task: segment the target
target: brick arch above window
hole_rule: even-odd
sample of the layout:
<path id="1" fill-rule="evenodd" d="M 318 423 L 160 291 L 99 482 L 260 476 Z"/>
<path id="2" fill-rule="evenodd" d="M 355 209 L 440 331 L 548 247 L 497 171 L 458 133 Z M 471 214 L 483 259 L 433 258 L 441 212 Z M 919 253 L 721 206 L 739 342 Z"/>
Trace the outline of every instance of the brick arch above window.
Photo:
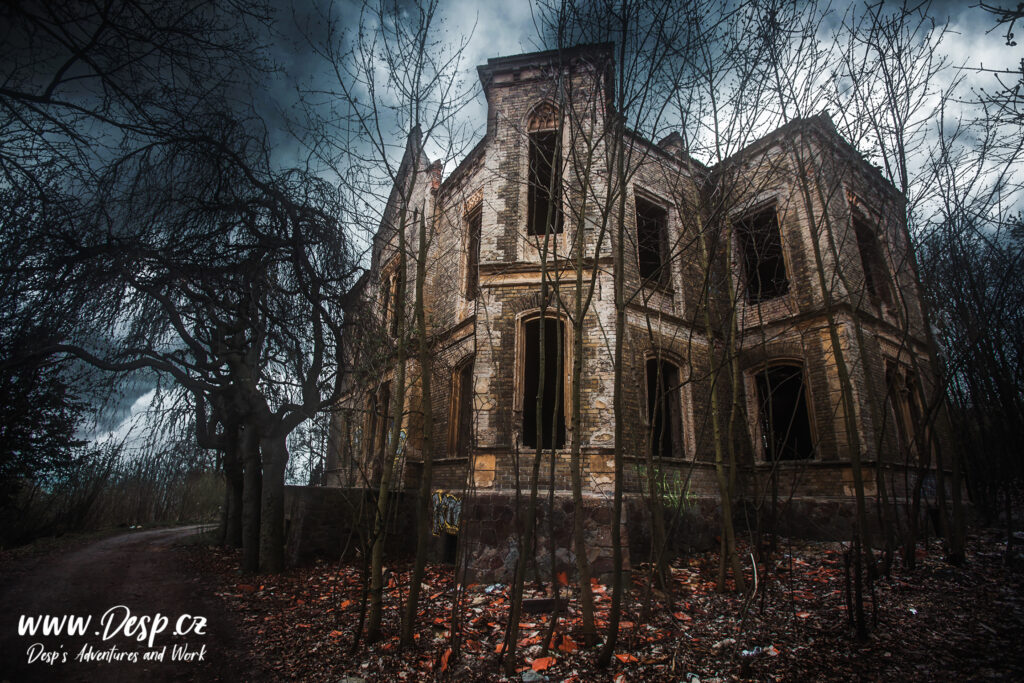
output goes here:
<path id="1" fill-rule="evenodd" d="M 528 311 L 534 311 L 538 316 L 543 303 L 543 294 L 539 291 L 524 295 L 510 301 L 505 304 L 505 309 L 509 314 L 517 317 L 521 314 Z M 553 294 L 549 293 L 547 304 L 547 314 L 549 317 L 557 315 L 557 311 L 559 310 L 558 301 Z M 562 310 L 571 310 L 570 302 L 562 300 Z"/>
<path id="2" fill-rule="evenodd" d="M 559 109 L 554 103 L 548 100 L 545 100 L 538 103 L 531 108 L 527 117 L 527 131 L 533 132 L 557 129 L 559 118 Z"/>

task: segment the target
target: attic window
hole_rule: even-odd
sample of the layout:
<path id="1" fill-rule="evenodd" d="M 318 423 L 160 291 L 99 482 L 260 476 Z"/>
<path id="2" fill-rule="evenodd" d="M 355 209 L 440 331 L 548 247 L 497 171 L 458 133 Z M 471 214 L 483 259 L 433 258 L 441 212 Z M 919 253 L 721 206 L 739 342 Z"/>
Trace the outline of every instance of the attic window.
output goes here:
<path id="1" fill-rule="evenodd" d="M 761 438 L 766 461 L 812 459 L 814 451 L 802 366 L 788 365 L 774 365 L 755 375 L 760 416 Z"/>
<path id="2" fill-rule="evenodd" d="M 533 132 L 529 135 L 528 216 L 527 232 L 531 235 L 543 235 L 551 233 L 561 233 L 563 220 L 560 197 L 561 193 L 559 166 L 559 136 L 556 130 Z"/>
<path id="3" fill-rule="evenodd" d="M 522 327 L 523 361 L 521 382 L 523 422 L 523 444 L 530 448 L 563 448 L 566 440 L 566 425 L 563 407 L 565 397 L 564 366 L 559 373 L 559 360 L 564 352 L 564 336 L 559 319 L 548 317 L 544 318 L 544 335 L 543 346 L 540 339 L 541 318 L 537 317 L 523 322 Z M 536 410 L 539 397 L 541 405 L 541 421 L 538 426 Z M 542 348 L 544 374 L 542 387 L 540 377 Z"/>
<path id="4" fill-rule="evenodd" d="M 636 219 L 637 241 L 639 272 L 642 279 L 666 287 L 670 282 L 670 272 L 668 255 L 669 251 L 667 227 L 668 215 L 664 208 L 637 196 L 636 201 Z"/>
<path id="5" fill-rule="evenodd" d="M 880 242 L 874 230 L 863 217 L 855 214 L 852 220 L 864 274 L 864 283 L 865 289 L 873 301 L 881 300 L 891 304 L 891 291 L 888 284 L 889 280 Z"/>
<path id="6" fill-rule="evenodd" d="M 785 267 L 780 229 L 774 206 L 741 219 L 735 225 L 737 243 L 743 263 L 746 288 L 746 302 L 752 304 L 781 296 L 787 293 L 789 285 Z"/>
<path id="7" fill-rule="evenodd" d="M 478 206 L 466 216 L 467 236 L 467 246 L 466 275 L 464 287 L 466 300 L 472 301 L 476 299 L 479 291 L 479 262 L 482 216 L 482 208 Z"/>
<path id="8" fill-rule="evenodd" d="M 657 458 L 677 458 L 683 456 L 682 420 L 680 394 L 679 369 L 675 364 L 663 359 L 652 358 L 646 362 L 646 378 L 648 402 L 648 424 L 650 431 L 648 441 L 652 457 Z"/>

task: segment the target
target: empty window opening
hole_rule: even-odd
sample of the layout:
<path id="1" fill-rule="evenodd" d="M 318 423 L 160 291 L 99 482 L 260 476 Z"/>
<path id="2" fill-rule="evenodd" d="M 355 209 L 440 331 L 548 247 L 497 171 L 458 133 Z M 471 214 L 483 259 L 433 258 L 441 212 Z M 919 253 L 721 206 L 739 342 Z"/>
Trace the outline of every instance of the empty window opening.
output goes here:
<path id="1" fill-rule="evenodd" d="M 904 379 L 897 366 L 892 363 L 887 363 L 886 378 L 890 404 L 895 424 L 898 448 L 901 455 L 906 458 L 911 451 L 914 443 L 911 411 L 908 390 Z"/>
<path id="2" fill-rule="evenodd" d="M 477 298 L 479 287 L 479 263 L 482 217 L 481 207 L 477 207 L 467 217 L 467 252 L 465 290 L 465 298 L 471 301 Z"/>
<path id="3" fill-rule="evenodd" d="M 784 262 L 781 235 L 775 208 L 772 207 L 741 220 L 735 224 L 738 245 L 742 258 L 746 283 L 746 302 L 755 303 L 787 294 L 789 286 Z"/>
<path id="4" fill-rule="evenodd" d="M 544 448 L 560 448 L 565 445 L 566 427 L 563 405 L 565 393 L 564 372 L 559 372 L 559 362 L 564 350 L 564 335 L 560 335 L 560 322 L 554 318 L 544 318 L 543 363 L 544 370 L 543 387 L 540 386 L 541 346 L 540 334 L 542 318 L 534 318 L 523 323 L 524 346 L 523 351 L 523 444 L 531 448 Z M 538 426 L 536 411 L 538 395 L 541 401 L 541 421 Z M 538 429 L 541 434 L 538 440 Z"/>
<path id="5" fill-rule="evenodd" d="M 646 361 L 646 378 L 648 402 L 648 426 L 650 430 L 648 439 L 651 455 L 656 458 L 677 458 L 683 456 L 682 421 L 680 393 L 679 370 L 674 364 L 665 360 L 656 358 Z"/>
<path id="6" fill-rule="evenodd" d="M 863 218 L 855 215 L 852 220 L 864 274 L 865 289 L 871 298 L 876 301 L 880 299 L 891 304 L 891 292 L 888 285 L 888 277 L 881 245 L 875 232 Z"/>
<path id="7" fill-rule="evenodd" d="M 890 403 L 895 420 L 898 446 L 901 457 L 908 463 L 918 461 L 923 455 L 919 443 L 930 443 L 928 426 L 922 424 L 922 401 L 917 386 L 916 374 L 892 362 L 887 362 L 886 377 Z"/>
<path id="8" fill-rule="evenodd" d="M 641 278 L 664 286 L 670 283 L 669 252 L 667 225 L 668 214 L 665 209 L 653 203 L 636 197 L 636 222 L 639 271 Z"/>
<path id="9" fill-rule="evenodd" d="M 562 211 L 560 199 L 561 195 L 559 165 L 559 138 L 556 130 L 531 133 L 529 137 L 528 235 L 539 235 L 562 232 Z"/>
<path id="10" fill-rule="evenodd" d="M 767 460 L 795 460 L 813 458 L 814 450 L 802 368 L 788 365 L 772 366 L 756 376 L 760 415 L 762 443 Z"/>
<path id="11" fill-rule="evenodd" d="M 452 402 L 450 411 L 449 452 L 453 457 L 468 457 L 472 441 L 473 395 L 474 397 L 473 377 L 474 361 L 471 359 L 463 364 L 453 375 Z"/>

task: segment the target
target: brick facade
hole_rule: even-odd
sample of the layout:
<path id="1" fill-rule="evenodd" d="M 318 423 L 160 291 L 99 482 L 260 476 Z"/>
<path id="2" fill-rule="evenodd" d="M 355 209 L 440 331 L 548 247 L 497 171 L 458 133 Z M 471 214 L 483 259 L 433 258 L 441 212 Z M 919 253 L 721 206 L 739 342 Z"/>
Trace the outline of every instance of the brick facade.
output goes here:
<path id="1" fill-rule="evenodd" d="M 349 306 L 363 345 L 351 354 L 352 378 L 336 419 L 328 466 L 334 485 L 372 485 L 364 473 L 371 472 L 369 397 L 392 376 L 383 300 L 387 266 L 394 262 L 402 194 L 409 198 L 405 209 L 427 217 L 432 226 L 426 292 L 432 359 L 434 488 L 463 496 L 463 525 L 475 524 L 466 542 L 503 545 L 512 521 L 495 526 L 480 509 L 493 516 L 508 512 L 498 501 L 526 488 L 534 450 L 523 446 L 523 321 L 542 308 L 541 277 L 549 282 L 548 314 L 563 319 L 566 336 L 578 327 L 582 335 L 581 420 L 567 426 L 565 447 L 555 451 L 554 487 L 561 497 L 569 488 L 570 444 L 579 441 L 588 506 L 598 510 L 612 494 L 614 430 L 614 254 L 619 206 L 609 199 L 608 150 L 625 145 L 629 179 L 624 214 L 624 273 L 627 298 L 623 374 L 626 491 L 639 493 L 649 475 L 646 366 L 653 357 L 667 359 L 679 372 L 680 458 L 653 462 L 663 486 L 683 492 L 689 510 L 714 510 L 718 496 L 712 434 L 712 382 L 717 383 L 719 416 L 727 420 L 737 388 L 733 441 L 738 457 L 740 498 L 757 508 L 771 481 L 796 510 L 811 500 L 849 503 L 852 497 L 848 430 L 833 337 L 838 340 L 847 365 L 868 495 L 877 496 L 874 471 L 907 465 L 887 389 L 887 368 L 902 368 L 928 389 L 929 368 L 920 297 L 903 216 L 903 198 L 838 135 L 825 115 L 793 121 L 710 169 L 680 152 L 677 135 L 655 144 L 632 134 L 613 141 L 604 123 L 607 52 L 600 48 L 583 48 L 561 54 L 543 53 L 491 60 L 479 69 L 489 110 L 486 136 L 446 179 L 411 139 L 403 174 L 375 240 L 372 265 Z M 801 373 L 814 450 L 811 459 L 771 463 L 764 453 L 756 375 L 780 362 Z M 561 140 L 564 231 L 547 239 L 552 255 L 542 276 L 540 238 L 527 234 L 530 132 L 548 124 L 552 111 L 562 111 Z M 752 211 L 775 211 L 788 289 L 781 295 L 750 303 L 736 224 Z M 666 211 L 666 276 L 656 284 L 642 281 L 639 270 L 635 204 L 637 197 Z M 418 363 L 407 362 L 406 443 L 398 486 L 414 488 L 421 469 Z M 472 358 L 472 441 L 468 456 L 450 452 L 456 397 L 452 379 Z M 585 246 L 584 293 L 594 290 L 582 324 L 571 321 L 576 296 L 575 244 L 579 229 Z M 479 273 L 470 273 L 468 215 L 480 210 Z M 875 248 L 885 266 L 874 273 L 876 293 L 867 293 L 865 249 Z M 851 226 L 855 215 L 873 230 L 877 242 L 857 238 Z M 407 318 L 411 322 L 415 262 L 409 258 Z M 544 456 L 539 486 L 551 487 L 550 459 Z M 415 227 L 406 219 L 409 245 L 416 245 Z M 474 297 L 465 284 L 474 276 L 480 284 Z M 497 568 L 505 560 L 483 559 Z M 739 352 L 734 365 L 727 349 Z"/>

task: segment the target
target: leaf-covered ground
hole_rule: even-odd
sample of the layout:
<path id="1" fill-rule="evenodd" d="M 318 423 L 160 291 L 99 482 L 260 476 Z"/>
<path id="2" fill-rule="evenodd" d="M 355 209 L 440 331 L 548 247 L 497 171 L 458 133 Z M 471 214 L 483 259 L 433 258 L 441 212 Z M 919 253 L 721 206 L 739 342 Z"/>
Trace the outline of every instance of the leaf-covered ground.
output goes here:
<path id="1" fill-rule="evenodd" d="M 548 649 L 542 643 L 551 626 L 549 614 L 523 614 L 519 636 L 520 669 L 512 679 L 504 676 L 498 660 L 508 613 L 508 586 L 468 585 L 461 598 L 461 648 L 452 649 L 453 569 L 431 565 L 424 583 L 419 637 L 412 651 L 398 648 L 399 612 L 405 585 L 401 567 L 388 572 L 383 641 L 352 649 L 362 601 L 360 566 L 321 564 L 276 576 L 239 578 L 237 554 L 210 548 L 184 548 L 197 572 L 239 618 L 251 660 L 261 664 L 268 680 L 339 681 L 347 676 L 368 681 L 477 680 L 625 681 L 824 680 L 1024 680 L 1024 591 L 1024 575 L 1006 568 L 996 533 L 982 532 L 971 538 L 967 565 L 955 569 L 944 562 L 937 543 L 918 551 L 918 567 L 912 571 L 895 568 L 891 577 L 879 580 L 866 596 L 870 634 L 865 642 L 855 640 L 847 618 L 844 546 L 836 543 L 781 542 L 771 567 L 759 566 L 756 595 L 749 599 L 714 591 L 718 556 L 704 553 L 675 562 L 668 591 L 649 590 L 639 567 L 626 601 L 617 656 L 608 670 L 596 667 L 596 651 L 582 648 L 575 600 L 560 616 Z M 595 582 L 599 626 L 603 626 L 610 600 L 610 588 Z M 748 560 L 748 582 L 754 579 Z"/>

